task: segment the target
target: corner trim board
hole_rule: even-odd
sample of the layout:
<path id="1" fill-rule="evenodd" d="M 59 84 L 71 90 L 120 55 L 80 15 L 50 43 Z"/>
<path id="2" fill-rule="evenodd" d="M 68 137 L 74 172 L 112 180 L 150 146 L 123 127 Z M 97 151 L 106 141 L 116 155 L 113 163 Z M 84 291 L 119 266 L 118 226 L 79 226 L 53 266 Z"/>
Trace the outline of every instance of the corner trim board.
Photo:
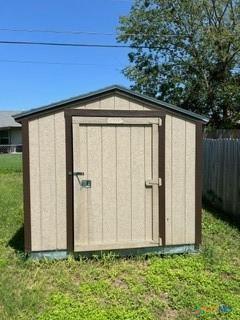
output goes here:
<path id="1" fill-rule="evenodd" d="M 65 145 L 66 155 L 66 206 L 66 210 L 67 218 L 66 216 L 67 228 L 66 232 L 67 240 L 67 248 L 68 252 L 73 252 L 74 250 L 74 222 L 73 199 L 74 196 L 73 191 L 73 176 L 69 174 L 69 172 L 73 172 L 73 146 L 72 123 L 72 116 L 65 113 L 65 129 L 66 133 L 65 135 L 65 139 L 66 147 Z"/>
<path id="2" fill-rule="evenodd" d="M 23 120 L 22 125 L 23 146 L 22 150 L 23 164 L 23 182 L 24 204 L 24 243 L 25 253 L 27 253 L 31 252 L 31 217 L 30 196 L 30 174 L 29 153 L 29 123 L 27 120 Z"/>

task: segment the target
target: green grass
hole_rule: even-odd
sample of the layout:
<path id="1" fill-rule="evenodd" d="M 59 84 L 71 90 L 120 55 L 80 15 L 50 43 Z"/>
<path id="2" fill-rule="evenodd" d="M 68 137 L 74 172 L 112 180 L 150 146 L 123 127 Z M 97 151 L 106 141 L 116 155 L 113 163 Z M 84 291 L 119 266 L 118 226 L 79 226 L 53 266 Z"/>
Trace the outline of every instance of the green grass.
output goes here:
<path id="1" fill-rule="evenodd" d="M 89 260 L 85 259 L 78 261 L 71 258 L 65 261 L 33 261 L 24 259 L 21 251 L 16 251 L 13 247 L 21 249 L 19 242 L 22 238 L 22 232 L 21 228 L 23 219 L 22 196 L 22 176 L 16 169 L 10 174 L 4 161 L 5 165 L 4 174 L 0 173 L 0 319 L 39 319 L 43 320 L 52 319 L 62 319 L 119 320 L 124 319 L 129 320 L 176 319 L 180 320 L 197 319 L 193 312 L 198 307 L 202 307 L 201 319 L 240 319 L 240 234 L 238 229 L 214 217 L 211 212 L 204 211 L 204 220 L 203 227 L 204 241 L 200 254 L 188 255 L 178 255 L 162 258 L 155 256 L 126 259 L 116 257 L 109 255 Z M 232 311 L 226 314 L 217 310 L 221 304 L 231 307 Z M 19 164 L 15 163 L 13 168 L 20 168 Z M 209 308 L 204 314 L 203 309 Z"/>
<path id="2" fill-rule="evenodd" d="M 21 154 L 0 154 L 0 174 L 5 173 L 21 172 L 22 170 L 22 165 L 21 158 L 22 158 Z"/>

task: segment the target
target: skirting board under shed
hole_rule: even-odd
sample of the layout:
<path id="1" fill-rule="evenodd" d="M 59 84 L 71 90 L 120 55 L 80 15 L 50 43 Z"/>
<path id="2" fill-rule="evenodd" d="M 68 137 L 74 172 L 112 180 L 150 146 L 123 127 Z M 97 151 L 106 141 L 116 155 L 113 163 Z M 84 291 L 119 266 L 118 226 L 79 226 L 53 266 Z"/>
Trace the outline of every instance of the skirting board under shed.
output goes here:
<path id="1" fill-rule="evenodd" d="M 93 251 L 74 253 L 74 257 L 85 257 L 90 258 L 94 256 L 98 256 L 101 257 L 101 255 L 110 253 L 110 252 L 117 256 L 122 257 L 134 256 L 141 255 L 151 255 L 149 254 L 162 255 L 184 254 L 191 253 L 197 253 L 199 250 L 199 246 L 190 244 L 188 245 L 178 245 L 170 246 L 156 247 L 140 248 L 128 249 L 105 251 Z M 70 254 L 66 251 L 44 251 L 40 252 L 32 252 L 27 256 L 31 259 L 40 259 L 57 260 L 61 260 L 66 259 L 73 254 Z"/>

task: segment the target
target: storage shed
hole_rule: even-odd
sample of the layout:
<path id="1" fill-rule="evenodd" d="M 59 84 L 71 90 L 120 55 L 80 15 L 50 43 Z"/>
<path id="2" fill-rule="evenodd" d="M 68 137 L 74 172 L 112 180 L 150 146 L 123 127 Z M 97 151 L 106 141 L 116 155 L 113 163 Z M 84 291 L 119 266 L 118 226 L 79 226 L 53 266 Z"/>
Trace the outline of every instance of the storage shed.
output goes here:
<path id="1" fill-rule="evenodd" d="M 202 149 L 202 125 L 207 122 L 207 118 L 186 110 L 137 93 L 123 87 L 115 85 L 101 90 L 62 101 L 15 115 L 14 119 L 22 124 L 23 142 L 24 217 L 25 239 L 25 251 L 33 256 L 65 257 L 69 253 L 89 253 L 106 250 L 117 250 L 121 252 L 183 252 L 196 250 L 201 241 Z"/>

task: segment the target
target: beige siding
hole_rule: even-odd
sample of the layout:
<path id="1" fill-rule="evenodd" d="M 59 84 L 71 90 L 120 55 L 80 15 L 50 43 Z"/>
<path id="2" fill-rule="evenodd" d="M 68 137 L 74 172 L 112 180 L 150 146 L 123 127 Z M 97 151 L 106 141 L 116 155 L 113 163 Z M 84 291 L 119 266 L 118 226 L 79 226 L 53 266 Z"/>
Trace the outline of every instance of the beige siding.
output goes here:
<path id="1" fill-rule="evenodd" d="M 66 214 L 65 191 L 65 130 L 63 113 L 57 114 L 30 121 L 29 126 L 30 165 L 31 211 L 32 241 L 32 251 L 66 249 Z"/>
<path id="2" fill-rule="evenodd" d="M 100 167 L 101 176 L 100 180 L 102 181 L 101 185 L 102 195 L 102 209 L 101 213 L 102 217 L 102 231 L 102 237 L 100 242 L 106 243 L 110 242 L 114 242 L 118 237 L 118 227 L 117 229 L 118 221 L 118 208 L 117 179 L 117 172 L 114 170 L 117 170 L 117 145 L 116 141 L 118 136 L 117 132 L 117 128 L 113 126 L 104 126 L 100 127 L 101 141 L 100 145 L 101 149 L 101 155 L 98 155 L 101 163 L 101 169 Z"/>
<path id="3" fill-rule="evenodd" d="M 144 106 L 144 104 L 133 102 L 129 99 L 124 98 L 117 96 L 113 96 L 111 97 L 105 98 L 89 103 L 86 104 L 82 106 L 76 106 L 77 110 L 82 108 L 87 109 L 92 109 L 121 110 L 151 110 L 151 108 Z"/>
<path id="4" fill-rule="evenodd" d="M 145 127 L 145 151 L 144 149 L 145 155 L 144 154 L 145 160 L 145 176 L 149 179 L 152 175 L 152 159 L 151 155 L 152 143 L 152 133 L 151 128 L 149 128 Z M 147 241 L 149 241 L 154 238 L 153 237 L 153 229 L 151 228 L 152 222 L 152 217 L 148 214 L 147 213 L 145 217 L 146 229 L 146 234 L 145 236 Z M 152 212 L 152 192 L 151 188 L 146 188 L 145 191 L 145 198 L 144 200 L 146 208 L 145 207 L 146 212 Z"/>
<path id="5" fill-rule="evenodd" d="M 54 137 L 54 116 L 38 119 L 39 133 L 39 162 L 40 178 L 41 210 L 41 224 L 42 228 L 41 232 L 42 242 L 42 247 L 45 248 L 45 247 L 49 250 L 56 248 L 56 196 L 55 192 L 56 184 L 55 159 L 55 143 L 54 139 L 49 139 L 49 137 Z"/>
<path id="6" fill-rule="evenodd" d="M 186 121 L 186 149 L 185 153 L 186 161 L 186 175 L 185 202 L 186 206 L 185 225 L 185 243 L 195 243 L 195 153 L 196 143 L 195 138 L 196 130 L 196 126 Z"/>
<path id="7" fill-rule="evenodd" d="M 131 127 L 131 135 L 130 139 L 131 149 L 130 153 L 131 157 L 131 170 L 130 174 L 131 178 L 131 184 L 132 206 L 132 222 L 131 220 L 132 228 L 132 240 L 139 240 L 144 239 L 145 224 L 144 213 L 145 187 L 144 183 L 146 179 L 144 169 L 144 150 L 145 146 L 143 140 L 144 142 L 144 128 L 140 127 Z"/>
<path id="8" fill-rule="evenodd" d="M 121 204 L 118 208 L 118 221 L 117 219 L 119 229 L 118 236 L 118 241 L 130 240 L 131 238 L 132 219 L 128 212 L 131 211 L 131 196 L 132 198 L 131 189 L 131 180 L 130 176 L 131 166 L 131 161 L 130 152 L 125 153 L 125 149 L 130 150 L 131 146 L 129 136 L 130 138 L 131 130 L 130 128 L 118 127 L 118 138 L 117 143 L 118 149 L 118 161 L 117 170 L 118 174 L 117 185 L 117 190 L 121 189 L 123 191 L 118 196 L 118 203 Z"/>
<path id="9" fill-rule="evenodd" d="M 65 156 L 65 124 L 63 111 L 58 113 L 35 120 L 29 121 L 30 169 L 32 245 L 32 251 L 66 249 L 66 182 L 65 171 L 66 167 Z M 167 244 L 194 243 L 195 207 L 195 125 L 189 122 L 172 117 L 166 116 L 166 236 Z M 131 165 L 130 155 L 124 155 L 121 151 L 130 146 L 128 137 L 131 133 L 125 130 L 117 128 L 123 139 L 117 140 L 119 150 L 117 171 L 123 174 L 117 173 L 117 189 L 125 185 L 125 191 L 117 197 L 117 202 L 122 204 L 117 207 L 118 213 L 116 213 L 116 204 L 113 203 L 104 220 L 115 215 L 118 226 L 124 225 L 125 229 L 119 227 L 120 231 L 116 231 L 116 236 L 120 241 L 132 236 L 130 226 L 132 222 L 126 216 L 129 204 L 128 197 L 137 195 L 131 193 L 128 171 Z M 75 108 L 130 110 L 152 110 L 143 105 L 135 103 L 130 100 L 116 96 L 89 103 L 83 106 L 75 104 Z M 145 157 L 145 174 L 151 171 L 150 161 L 146 156 L 152 137 L 146 127 L 144 137 L 145 141 L 145 150 L 136 150 L 136 158 Z M 134 212 L 144 205 L 146 212 L 150 212 L 152 204 L 149 200 L 152 196 L 151 189 L 145 189 L 144 200 L 137 203 Z M 83 224 L 79 224 L 79 237 L 78 241 L 82 243 L 87 242 L 85 235 L 88 227 L 87 217 L 83 218 Z M 133 230 L 133 235 L 137 239 L 145 232 L 144 238 L 150 241 L 153 236 L 148 226 L 144 232 L 141 225 L 138 229 Z M 116 137 L 115 132 L 104 134 L 105 138 L 100 142 L 111 145 Z M 110 190 L 103 195 L 104 202 L 111 202 L 114 197 L 114 190 Z M 105 225 L 106 230 L 105 234 L 106 240 L 112 236 L 106 231 L 112 228 L 112 222 Z M 151 217 L 146 214 L 145 219 L 146 226 L 152 225 Z M 115 156 L 110 152 L 103 155 L 106 158 Z M 85 206 L 84 198 L 80 203 L 74 205 Z M 96 229 L 103 228 L 96 220 Z M 100 133 L 96 131 L 93 139 L 97 139 Z M 96 143 L 96 147 L 92 152 L 97 152 L 100 146 Z M 139 139 L 138 135 L 132 132 L 134 139 Z M 79 157 L 85 157 L 84 152 L 79 152 Z M 84 140 L 84 132 L 78 138 Z M 102 170 L 104 174 L 107 169 L 103 166 Z M 95 235 L 90 235 L 94 241 Z M 110 176 L 109 181 L 115 178 Z M 82 158 L 82 162 L 87 161 Z M 105 128 L 100 130 L 109 130 Z M 136 171 L 140 168 L 136 167 Z"/>
<path id="10" fill-rule="evenodd" d="M 55 114 L 55 137 L 54 135 L 55 143 L 55 148 L 56 182 L 56 211 L 57 233 L 57 248 L 59 249 L 66 248 L 66 196 L 65 198 L 66 190 L 66 186 L 65 165 L 66 167 L 65 158 L 65 122 L 63 113 Z"/>
<path id="11" fill-rule="evenodd" d="M 42 250 L 42 239 L 41 232 L 42 228 L 41 225 L 41 203 L 40 182 L 39 149 L 39 129 L 38 120 L 34 121 L 29 121 L 29 150 L 30 172 L 30 182 L 31 212 L 31 216 L 32 250 L 35 251 Z"/>
<path id="12" fill-rule="evenodd" d="M 88 195 L 87 189 L 82 189 L 82 197 L 78 201 L 74 201 L 74 212 L 81 212 L 85 214 L 75 216 L 74 231 L 76 241 L 84 244 L 88 244 L 88 217 L 86 208 Z M 87 142 L 87 128 L 85 127 L 78 128 L 77 126 L 73 126 L 73 134 L 75 138 L 73 141 L 73 147 L 75 151 L 74 166 L 75 170 L 79 172 L 83 172 L 83 168 L 87 168 L 88 157 L 86 140 Z M 79 187 L 78 181 L 75 181 L 74 186 L 74 195 Z M 88 179 L 88 173 L 86 170 L 85 175 L 86 179 Z M 77 147 L 80 145 L 82 146 L 81 150 Z"/>
<path id="13" fill-rule="evenodd" d="M 166 119 L 166 164 L 165 168 L 166 182 L 166 242 L 168 245 L 173 244 L 195 243 L 195 132 L 195 124 L 173 117 L 167 116 Z"/>

